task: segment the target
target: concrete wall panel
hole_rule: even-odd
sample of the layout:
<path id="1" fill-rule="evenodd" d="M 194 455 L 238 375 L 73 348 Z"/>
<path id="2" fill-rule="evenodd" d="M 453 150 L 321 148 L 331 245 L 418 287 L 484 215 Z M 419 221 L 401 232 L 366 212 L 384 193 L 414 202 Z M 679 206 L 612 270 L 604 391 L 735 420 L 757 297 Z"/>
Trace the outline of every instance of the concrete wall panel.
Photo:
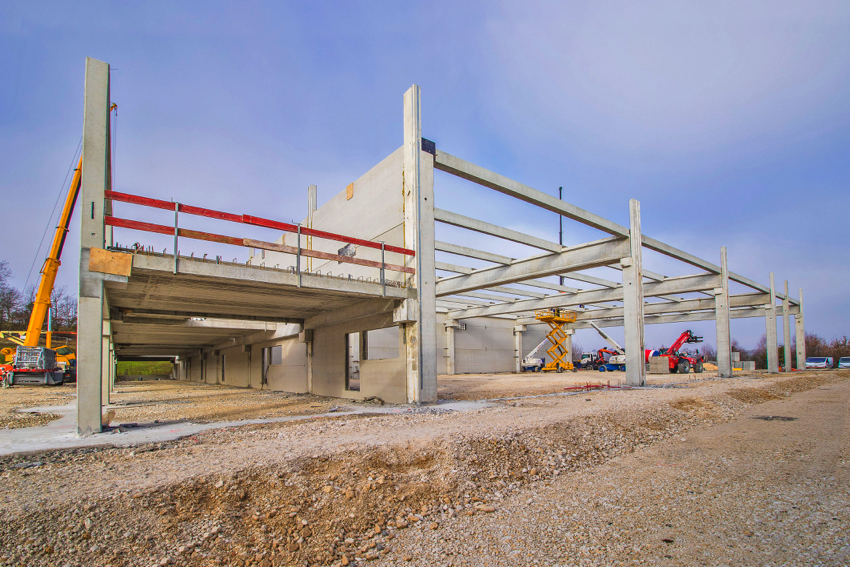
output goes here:
<path id="1" fill-rule="evenodd" d="M 276 342 L 275 345 L 280 345 L 282 349 L 282 365 L 271 365 L 268 370 L 268 381 L 267 388 L 272 390 L 289 392 L 304 393 L 308 392 L 307 377 L 307 354 L 306 343 L 299 342 L 296 338 Z M 262 357 L 260 349 L 256 348 L 254 358 L 259 361 L 256 367 L 261 370 L 262 364 Z M 258 383 L 262 379 L 258 372 Z"/>
<path id="2" fill-rule="evenodd" d="M 361 399 L 365 396 L 375 395 L 385 400 L 396 399 L 399 388 L 406 393 L 404 366 L 403 358 L 376 360 L 364 365 L 364 360 L 360 365 L 360 391 L 345 391 L 345 369 L 347 358 L 345 347 L 346 334 L 355 332 L 386 328 L 392 326 L 392 314 L 388 313 L 337 325 L 319 328 L 313 331 L 313 394 L 354 399 Z M 397 327 L 394 327 L 396 335 L 401 340 Z M 400 345 L 399 352 L 404 352 Z"/>
<path id="3" fill-rule="evenodd" d="M 402 148 L 399 148 L 353 183 L 352 197 L 348 199 L 348 191 L 343 189 L 313 213 L 313 228 L 359 238 L 385 242 L 391 245 L 404 246 L 404 229 L 402 183 L 403 159 Z M 362 277 L 375 279 L 379 277 L 379 269 L 367 267 L 302 257 L 302 269 L 337 274 L 349 274 L 354 278 Z M 296 265 L 294 255 L 267 251 L 263 254 L 259 249 L 251 259 L 253 265 L 278 266 L 283 269 Z M 335 254 L 345 245 L 341 242 L 313 238 L 311 245 L 313 249 Z M 356 258 L 380 261 L 382 251 L 363 247 L 356 247 Z M 291 246 L 297 246 L 297 235 L 288 233 L 276 241 Z M 387 253 L 384 260 L 388 263 L 403 264 L 403 255 Z M 389 271 L 385 277 L 394 280 L 402 281 L 401 274 Z M 308 248 L 308 239 L 302 235 L 301 248 Z M 307 227 L 306 218 L 302 224 Z"/>
<path id="4" fill-rule="evenodd" d="M 513 333 L 514 321 L 506 319 L 496 319 L 475 318 L 465 320 L 466 330 L 455 330 L 456 373 L 481 373 L 512 372 L 514 368 L 515 347 Z"/>

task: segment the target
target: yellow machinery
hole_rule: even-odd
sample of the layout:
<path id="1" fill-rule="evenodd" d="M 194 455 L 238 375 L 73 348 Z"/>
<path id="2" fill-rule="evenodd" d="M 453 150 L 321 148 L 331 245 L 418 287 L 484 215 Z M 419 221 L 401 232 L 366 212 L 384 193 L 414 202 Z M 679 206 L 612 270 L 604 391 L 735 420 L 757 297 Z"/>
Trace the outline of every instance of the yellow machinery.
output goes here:
<path id="1" fill-rule="evenodd" d="M 562 326 L 567 323 L 575 322 L 577 315 L 575 311 L 562 310 L 558 308 L 539 310 L 535 311 L 535 319 L 547 323 L 551 329 L 546 337 L 552 345 L 547 351 L 552 360 L 541 369 L 545 371 L 553 371 L 562 372 L 568 370 L 574 370 L 570 350 L 564 345 L 569 336 Z"/>
<path id="2" fill-rule="evenodd" d="M 61 264 L 60 258 L 69 228 L 70 219 L 78 197 L 81 181 L 82 161 L 81 157 L 73 177 L 71 184 L 53 240 L 49 254 L 41 271 L 41 277 L 26 332 L 22 342 L 15 340 L 19 345 L 16 350 L 12 367 L 3 381 L 4 388 L 13 384 L 62 384 L 67 368 L 62 368 L 59 363 L 58 353 L 51 349 L 51 331 L 47 333 L 47 347 L 38 346 L 44 323 L 51 305 L 50 300 L 58 269 Z M 65 357 L 70 367 L 76 367 L 72 349 L 67 348 Z M 4 338 L 12 338 L 4 333 Z"/>

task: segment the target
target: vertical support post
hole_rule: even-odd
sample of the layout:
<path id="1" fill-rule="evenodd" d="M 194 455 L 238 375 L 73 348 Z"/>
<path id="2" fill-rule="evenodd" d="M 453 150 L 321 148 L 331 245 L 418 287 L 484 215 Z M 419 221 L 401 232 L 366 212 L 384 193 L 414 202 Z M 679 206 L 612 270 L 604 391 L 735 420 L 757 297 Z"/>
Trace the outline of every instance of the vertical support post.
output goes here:
<path id="1" fill-rule="evenodd" d="M 640 203 L 632 198 L 629 203 L 630 211 L 630 256 L 621 260 L 623 271 L 625 347 L 626 359 L 626 384 L 630 386 L 643 386 L 645 382 L 645 356 L 644 319 L 644 299 L 642 283 L 642 254 L 640 208 Z"/>
<path id="2" fill-rule="evenodd" d="M 301 225 L 299 222 L 297 229 L 297 247 L 296 264 L 297 280 L 297 287 L 301 288 L 302 281 L 300 261 L 301 253 Z"/>
<path id="3" fill-rule="evenodd" d="M 313 220 L 314 214 L 317 209 L 317 185 L 310 185 L 308 188 L 308 228 L 313 229 Z M 312 251 L 312 236 L 307 236 L 307 249 Z M 307 257 L 308 271 L 312 271 L 312 257 Z"/>
<path id="4" fill-rule="evenodd" d="M 81 248 L 79 274 L 78 301 L 77 396 L 77 431 L 81 436 L 101 432 L 104 298 L 104 287 L 101 273 L 88 271 L 91 248 L 104 248 L 106 233 L 103 219 L 106 206 L 105 191 L 111 188 L 109 180 L 110 147 L 109 140 L 109 108 L 110 104 L 109 77 L 109 64 L 90 58 L 86 58 L 85 100 L 82 151 L 82 171 L 80 197 L 81 223 Z"/>
<path id="5" fill-rule="evenodd" d="M 111 337 L 111 323 L 107 321 L 103 321 L 102 352 L 101 370 L 102 390 L 104 397 L 104 401 L 106 405 L 110 404 L 110 374 L 109 369 L 111 365 L 110 355 Z"/>
<path id="6" fill-rule="evenodd" d="M 456 372 L 455 332 L 457 323 L 454 321 L 446 321 L 446 343 L 447 347 L 446 362 L 446 373 L 453 376 Z"/>
<path id="7" fill-rule="evenodd" d="M 568 361 L 572 363 L 573 357 L 572 341 L 575 330 L 573 329 L 564 329 L 562 325 L 562 328 L 566 336 L 563 342 L 563 347 L 567 350 L 568 354 Z"/>
<path id="8" fill-rule="evenodd" d="M 797 366 L 798 370 L 805 370 L 806 352 L 804 321 L 803 294 L 802 287 L 799 290 L 799 313 L 795 318 L 796 346 Z"/>
<path id="9" fill-rule="evenodd" d="M 563 216 L 559 214 L 559 245 L 563 246 Z M 562 274 L 559 278 L 559 282 L 562 287 L 564 284 L 564 277 Z M 563 187 L 559 187 L 559 200 L 562 200 L 562 193 Z"/>
<path id="10" fill-rule="evenodd" d="M 514 326 L 515 348 L 515 373 L 521 373 L 522 369 L 523 347 L 523 334 L 524 326 Z"/>
<path id="11" fill-rule="evenodd" d="M 178 269 L 178 223 L 179 203 L 175 202 L 174 205 L 174 240 L 173 244 L 174 258 L 173 273 L 177 275 Z"/>
<path id="12" fill-rule="evenodd" d="M 436 292 L 433 181 L 433 156 L 422 151 L 421 113 L 420 90 L 419 85 L 413 85 L 404 95 L 403 183 L 405 246 L 415 250 L 416 255 L 405 259 L 406 265 L 415 267 L 416 273 L 407 277 L 408 286 L 417 289 L 417 298 L 405 302 L 414 302 L 404 310 L 416 319 L 404 323 L 405 335 L 407 394 L 408 403 L 434 402 L 437 398 Z"/>
<path id="13" fill-rule="evenodd" d="M 728 274 L 727 251 L 726 247 L 721 247 L 721 287 L 715 290 L 716 347 L 718 372 L 720 378 L 730 378 L 733 374 L 731 347 L 731 334 L 730 323 Z"/>
<path id="14" fill-rule="evenodd" d="M 783 314 L 784 364 L 784 372 L 792 372 L 791 340 L 790 319 L 790 303 L 788 285 L 787 279 L 784 284 Z"/>
<path id="15" fill-rule="evenodd" d="M 766 306 L 766 340 L 768 371 L 770 373 L 778 373 L 778 342 L 776 322 L 776 305 L 775 282 L 774 273 L 770 272 L 770 303 Z"/>
<path id="16" fill-rule="evenodd" d="M 385 265 L 385 242 L 381 240 L 381 263 L 380 278 L 382 286 L 382 296 L 385 297 L 386 295 Z"/>

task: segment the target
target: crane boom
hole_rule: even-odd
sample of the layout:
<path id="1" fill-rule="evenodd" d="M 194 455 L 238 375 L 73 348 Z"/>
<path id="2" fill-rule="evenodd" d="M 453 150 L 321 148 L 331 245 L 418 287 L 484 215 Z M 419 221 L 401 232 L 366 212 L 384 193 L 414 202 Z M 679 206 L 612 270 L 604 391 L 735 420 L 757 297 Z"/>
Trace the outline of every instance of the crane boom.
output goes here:
<path id="1" fill-rule="evenodd" d="M 618 354 L 622 355 L 626 354 L 624 350 L 619 344 L 592 321 L 589 321 L 590 325 L 616 350 Z"/>
<path id="2" fill-rule="evenodd" d="M 528 359 L 532 358 L 541 347 L 549 340 L 548 337 L 545 337 L 542 342 L 535 347 L 525 358 Z"/>
<path id="3" fill-rule="evenodd" d="M 23 346 L 30 347 L 37 347 L 46 316 L 50 307 L 50 297 L 52 293 L 58 269 L 61 264 L 61 255 L 69 228 L 70 219 L 77 200 L 80 188 L 82 165 L 82 157 L 81 157 L 73 177 L 71 184 L 53 240 L 50 251 L 41 271 L 41 278 L 29 322 Z"/>

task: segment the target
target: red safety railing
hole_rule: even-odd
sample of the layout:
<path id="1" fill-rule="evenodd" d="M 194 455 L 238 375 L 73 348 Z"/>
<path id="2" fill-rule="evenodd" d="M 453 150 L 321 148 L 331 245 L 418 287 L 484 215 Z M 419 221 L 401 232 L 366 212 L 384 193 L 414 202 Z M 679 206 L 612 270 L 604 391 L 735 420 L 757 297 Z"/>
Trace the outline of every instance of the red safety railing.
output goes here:
<path id="1" fill-rule="evenodd" d="M 293 224 L 247 215 L 239 215 L 178 203 L 113 191 L 105 191 L 105 197 L 112 200 L 175 212 L 175 222 L 173 226 L 162 225 L 108 216 L 104 218 L 105 225 L 174 236 L 175 240 L 175 271 L 177 258 L 177 238 L 181 237 L 285 253 L 295 255 L 297 270 L 300 276 L 300 256 L 304 256 L 376 268 L 381 269 L 381 282 L 385 283 L 384 270 L 415 274 L 415 268 L 384 262 L 384 253 L 391 252 L 415 257 L 415 251 L 401 247 L 314 229 Z M 179 228 L 177 224 L 178 213 L 182 213 L 298 234 L 298 246 L 290 246 L 253 239 L 243 238 Z M 300 236 L 320 238 L 380 250 L 382 258 L 380 262 L 302 248 Z"/>

